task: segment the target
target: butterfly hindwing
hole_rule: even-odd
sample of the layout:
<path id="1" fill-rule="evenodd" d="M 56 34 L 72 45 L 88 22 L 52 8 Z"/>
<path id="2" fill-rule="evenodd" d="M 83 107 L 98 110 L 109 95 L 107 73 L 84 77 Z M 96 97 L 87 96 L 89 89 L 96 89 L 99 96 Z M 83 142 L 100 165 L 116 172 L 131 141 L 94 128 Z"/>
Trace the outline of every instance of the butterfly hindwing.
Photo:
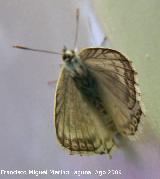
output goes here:
<path id="1" fill-rule="evenodd" d="M 119 52 L 115 50 L 103 48 L 86 48 L 81 51 L 79 55 L 80 57 L 97 79 L 101 93 L 101 97 L 107 110 L 111 112 L 113 120 L 117 128 L 118 132 L 125 136 L 130 136 L 135 134 L 138 128 L 139 123 L 143 114 L 141 107 L 140 100 L 140 94 L 138 89 L 138 85 L 136 81 L 136 73 L 133 67 L 131 62 L 124 56 Z"/>
<path id="2" fill-rule="evenodd" d="M 92 154 L 97 153 L 101 154 L 106 153 L 110 153 L 114 146 L 113 134 L 112 133 L 103 122 L 103 121 L 99 115 L 88 102 L 76 87 L 74 82 L 69 73 L 65 68 L 63 68 L 57 86 L 56 94 L 55 99 L 56 97 L 55 112 L 55 123 L 56 131 L 58 139 L 62 146 L 70 150 L 72 154 L 77 153 L 81 155 L 86 154 Z"/>

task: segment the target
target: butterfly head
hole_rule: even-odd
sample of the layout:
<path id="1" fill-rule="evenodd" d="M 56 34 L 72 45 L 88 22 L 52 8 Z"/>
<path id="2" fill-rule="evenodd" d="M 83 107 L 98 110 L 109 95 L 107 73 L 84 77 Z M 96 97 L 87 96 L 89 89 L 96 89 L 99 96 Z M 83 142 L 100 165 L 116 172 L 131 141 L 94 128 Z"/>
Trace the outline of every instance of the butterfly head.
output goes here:
<path id="1" fill-rule="evenodd" d="M 63 56 L 62 54 L 63 61 L 67 63 L 71 63 L 77 55 L 76 52 L 76 50 L 68 50 L 65 46 L 63 49 L 63 54 L 62 52 Z"/>
<path id="2" fill-rule="evenodd" d="M 74 77 L 78 75 L 79 76 L 81 76 L 84 72 L 84 65 L 81 60 L 76 50 L 69 50 L 64 47 L 62 55 L 63 60 L 65 65 L 64 66 L 70 73 L 72 77 Z"/>

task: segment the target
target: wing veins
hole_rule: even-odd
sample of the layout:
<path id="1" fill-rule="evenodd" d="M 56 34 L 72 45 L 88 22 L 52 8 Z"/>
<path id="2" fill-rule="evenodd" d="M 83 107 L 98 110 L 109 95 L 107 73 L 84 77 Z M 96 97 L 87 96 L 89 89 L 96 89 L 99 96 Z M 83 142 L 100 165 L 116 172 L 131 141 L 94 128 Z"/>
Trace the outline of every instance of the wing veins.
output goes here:
<path id="1" fill-rule="evenodd" d="M 75 131 L 75 134 L 76 142 L 78 145 L 78 150 L 76 150 L 80 155 L 80 146 L 79 141 L 77 135 L 77 123 L 76 119 L 74 119 L 74 123 L 75 129 L 74 127 Z M 72 93 L 71 97 L 72 101 L 75 101 L 75 97 L 73 91 L 73 84 L 71 87 L 72 90 L 71 95 Z"/>
<path id="2" fill-rule="evenodd" d="M 84 134 L 82 128 L 82 124 L 81 126 L 81 133 L 83 137 L 83 139 L 85 139 Z M 89 150 L 86 140 L 84 140 L 85 145 L 87 149 L 88 152 Z M 90 137 L 88 129 L 88 125 L 85 125 L 87 130 L 88 136 L 90 139 L 89 135 Z M 77 109 L 80 109 L 81 108 L 78 102 L 78 106 L 79 108 Z M 92 142 L 93 150 L 94 148 L 94 144 Z M 79 96 L 80 98 L 80 94 L 78 94 Z M 77 110 L 79 111 L 81 110 Z M 81 116 L 81 115 L 80 114 L 80 116 Z M 83 120 L 83 119 L 82 118 L 82 120 Z"/>
<path id="3" fill-rule="evenodd" d="M 105 71 L 98 71 L 104 73 L 107 77 L 107 75 L 110 76 L 112 78 L 113 77 L 115 81 L 119 82 L 121 84 L 125 87 L 127 87 L 132 90 L 135 90 L 134 84 L 133 86 L 129 86 L 127 82 L 127 84 L 124 84 L 121 80 L 120 82 L 119 78 L 115 78 L 115 77 L 108 74 L 105 74 Z M 126 81 L 125 80 L 125 82 L 126 82 Z"/>
<path id="4" fill-rule="evenodd" d="M 112 88 L 107 85 L 107 88 L 109 88 L 112 94 L 118 98 L 123 104 L 127 105 L 127 109 L 128 107 L 128 102 L 123 103 L 125 102 L 120 98 L 122 97 L 118 96 L 115 92 L 112 91 L 114 90 L 110 89 Z M 134 102 L 134 106 L 135 104 L 135 99 L 132 99 L 134 98 L 129 95 L 129 96 Z M 121 90 L 124 94 L 128 96 L 128 94 L 127 94 Z M 105 84 L 105 82 L 103 81 L 104 86 Z"/>

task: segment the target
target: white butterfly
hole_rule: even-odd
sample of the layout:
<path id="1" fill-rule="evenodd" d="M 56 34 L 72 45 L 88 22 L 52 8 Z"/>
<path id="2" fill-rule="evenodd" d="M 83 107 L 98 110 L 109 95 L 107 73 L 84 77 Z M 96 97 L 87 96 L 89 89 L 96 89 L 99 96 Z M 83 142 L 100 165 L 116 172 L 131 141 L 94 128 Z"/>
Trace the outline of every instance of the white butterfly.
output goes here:
<path id="1" fill-rule="evenodd" d="M 136 73 L 130 61 L 118 51 L 106 48 L 99 48 L 84 48 L 78 54 L 76 50 L 69 50 L 65 48 L 63 50 L 62 55 L 64 63 L 57 85 L 55 97 L 55 124 L 57 137 L 62 146 L 71 151 L 71 154 L 78 153 L 81 155 L 86 154 L 102 154 L 106 153 L 110 154 L 116 146 L 115 139 L 115 135 L 118 134 L 129 137 L 135 135 L 138 129 L 139 124 L 143 115 L 143 113 L 140 102 L 140 94 L 137 89 L 138 85 L 136 82 L 135 77 Z M 15 46 L 16 48 L 53 53 L 56 52 L 45 51 L 19 46 Z M 76 30 L 75 45 L 78 37 L 78 30 Z M 77 12 L 77 23 L 78 21 L 78 14 Z"/>
<path id="2" fill-rule="evenodd" d="M 135 78 L 136 73 L 133 68 L 130 61 L 125 58 L 120 52 L 111 49 L 101 48 L 84 48 L 78 55 L 76 52 L 64 49 L 63 59 L 65 63 L 64 67 L 62 69 L 60 77 L 57 86 L 55 101 L 55 121 L 56 131 L 58 139 L 63 146 L 74 153 L 81 153 L 79 154 L 88 153 L 110 153 L 111 150 L 115 145 L 114 137 L 117 132 L 124 136 L 131 136 L 135 134 L 138 128 L 138 125 L 143 114 L 139 100 L 140 94 L 137 92 Z"/>

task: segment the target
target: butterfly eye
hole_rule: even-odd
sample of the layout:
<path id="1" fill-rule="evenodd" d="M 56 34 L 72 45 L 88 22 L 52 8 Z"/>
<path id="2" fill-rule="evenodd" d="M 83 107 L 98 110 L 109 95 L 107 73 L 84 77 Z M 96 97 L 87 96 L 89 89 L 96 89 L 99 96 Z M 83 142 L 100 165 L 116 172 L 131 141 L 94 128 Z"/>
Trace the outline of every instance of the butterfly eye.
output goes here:
<path id="1" fill-rule="evenodd" d="M 65 62 L 68 58 L 69 60 L 69 55 L 65 54 L 64 56 L 63 54 L 63 59 Z"/>
<path id="2" fill-rule="evenodd" d="M 69 54 L 64 54 L 63 56 L 63 60 L 67 62 L 70 62 L 72 60 L 73 56 Z"/>

